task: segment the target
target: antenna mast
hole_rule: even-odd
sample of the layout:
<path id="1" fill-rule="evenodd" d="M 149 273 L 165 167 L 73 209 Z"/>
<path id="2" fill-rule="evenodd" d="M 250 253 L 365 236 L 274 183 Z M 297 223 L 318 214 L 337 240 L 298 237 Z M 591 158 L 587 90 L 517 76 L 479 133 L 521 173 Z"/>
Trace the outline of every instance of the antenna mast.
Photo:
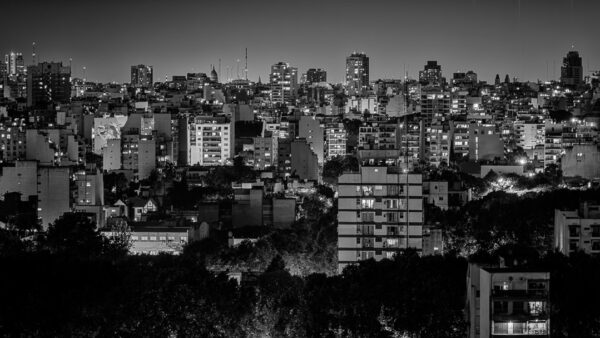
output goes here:
<path id="1" fill-rule="evenodd" d="M 34 41 L 32 44 L 32 61 L 33 65 L 36 65 L 37 64 L 36 55 L 36 44 Z"/>
<path id="2" fill-rule="evenodd" d="M 247 82 L 248 78 L 248 58 L 247 47 L 245 50 L 245 79 Z"/>

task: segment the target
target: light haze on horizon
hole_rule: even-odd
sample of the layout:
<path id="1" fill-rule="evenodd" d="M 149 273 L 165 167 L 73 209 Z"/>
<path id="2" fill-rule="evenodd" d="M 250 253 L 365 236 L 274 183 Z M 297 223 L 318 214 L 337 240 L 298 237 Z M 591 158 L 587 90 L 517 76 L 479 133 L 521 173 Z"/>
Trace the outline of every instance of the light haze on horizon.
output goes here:
<path id="1" fill-rule="evenodd" d="M 305 1 L 273 0 L 244 1 L 150 0 L 60 1 L 7 0 L 3 7 L 5 15 L 0 23 L 0 30 L 4 32 L 0 45 L 0 54 L 4 55 L 12 50 L 22 52 L 27 64 L 31 63 L 31 43 L 35 41 L 39 61 L 68 61 L 73 58 L 73 77 L 82 77 L 82 67 L 86 66 L 86 78 L 92 81 L 107 82 L 129 82 L 131 64 L 146 64 L 154 66 L 154 81 L 161 81 L 168 77 L 194 72 L 208 72 L 222 60 L 220 79 L 226 79 L 229 66 L 233 79 L 237 77 L 237 58 L 240 77 L 244 76 L 244 49 L 248 48 L 248 78 L 267 82 L 270 65 L 280 61 L 287 61 L 304 73 L 309 68 L 325 68 L 328 74 L 328 82 L 343 82 L 345 57 L 354 51 L 364 51 L 370 58 L 370 79 L 403 77 L 405 66 L 411 77 L 415 78 L 427 60 L 436 60 L 441 64 L 444 77 L 450 78 L 455 71 L 475 70 L 481 80 L 491 82 L 497 74 L 533 81 L 559 78 L 562 59 L 574 44 L 583 59 L 584 75 L 600 68 L 600 41 L 594 28 L 600 8 L 600 0 L 422 0 L 418 1 L 386 0 L 361 1 L 355 0 Z"/>

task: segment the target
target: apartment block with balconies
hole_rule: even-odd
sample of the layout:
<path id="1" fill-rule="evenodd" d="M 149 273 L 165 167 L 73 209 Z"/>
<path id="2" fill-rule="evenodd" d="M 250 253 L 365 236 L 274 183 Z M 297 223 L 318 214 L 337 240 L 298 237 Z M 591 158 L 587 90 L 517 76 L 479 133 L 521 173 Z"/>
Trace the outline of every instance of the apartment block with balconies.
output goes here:
<path id="1" fill-rule="evenodd" d="M 580 205 L 579 210 L 566 211 L 560 210 L 555 210 L 555 220 L 554 224 L 555 242 L 555 247 L 566 256 L 577 251 L 583 251 L 589 254 L 596 255 L 600 255 L 600 205 L 585 202 Z"/>
<path id="2" fill-rule="evenodd" d="M 546 271 L 537 271 L 533 269 L 522 267 L 486 267 L 471 263 L 468 270 L 467 281 L 467 311 L 469 319 L 469 337 L 473 338 L 494 337 L 550 337 L 550 273 Z"/>
<path id="3" fill-rule="evenodd" d="M 338 267 L 340 273 L 347 265 L 371 258 L 378 260 L 385 258 L 392 258 L 396 253 L 409 248 L 414 248 L 421 252 L 422 245 L 423 210 L 422 174 L 401 173 L 394 167 L 362 166 L 358 173 L 344 173 L 338 180 Z"/>

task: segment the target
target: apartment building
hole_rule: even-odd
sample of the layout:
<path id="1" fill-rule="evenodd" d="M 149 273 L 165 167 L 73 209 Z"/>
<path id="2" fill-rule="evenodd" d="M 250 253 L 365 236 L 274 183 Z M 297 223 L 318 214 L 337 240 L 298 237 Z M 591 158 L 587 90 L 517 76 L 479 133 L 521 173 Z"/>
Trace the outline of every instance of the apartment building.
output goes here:
<path id="1" fill-rule="evenodd" d="M 555 247 L 562 253 L 566 255 L 580 250 L 590 254 L 596 255 L 600 254 L 600 205 L 585 202 L 580 205 L 579 210 L 566 211 L 562 210 L 555 210 L 554 230 L 555 238 Z"/>
<path id="2" fill-rule="evenodd" d="M 467 272 L 467 304 L 466 309 L 470 325 L 468 337 L 473 338 L 496 337 L 550 337 L 550 300 L 549 296 L 550 288 L 550 273 L 546 271 L 539 271 L 522 267 L 489 267 L 471 263 Z"/>
<path id="3" fill-rule="evenodd" d="M 194 165 L 224 165 L 230 160 L 233 147 L 234 135 L 232 123 L 207 120 L 197 120 L 189 124 L 189 155 L 189 159 L 188 163 Z"/>
<path id="4" fill-rule="evenodd" d="M 396 167 L 390 167 L 362 166 L 357 173 L 346 173 L 339 177 L 338 184 L 338 269 L 340 273 L 347 265 L 371 258 L 378 260 L 385 258 L 391 258 L 395 254 L 407 248 L 414 248 L 421 252 L 422 245 L 423 210 L 422 174 L 399 173 Z"/>
<path id="5" fill-rule="evenodd" d="M 337 156 L 345 156 L 347 153 L 347 134 L 343 124 L 339 123 L 337 124 L 333 124 L 327 125 L 325 129 L 326 141 L 326 158 L 330 159 Z"/>

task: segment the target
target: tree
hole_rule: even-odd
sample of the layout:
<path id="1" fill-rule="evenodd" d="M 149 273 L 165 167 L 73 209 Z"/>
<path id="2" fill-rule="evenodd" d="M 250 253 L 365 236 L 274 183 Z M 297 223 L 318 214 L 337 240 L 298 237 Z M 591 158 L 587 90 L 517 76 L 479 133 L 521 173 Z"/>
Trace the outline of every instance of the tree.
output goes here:
<path id="1" fill-rule="evenodd" d="M 85 258 L 97 257 L 103 255 L 120 256 L 126 254 L 128 250 L 128 241 L 123 241 L 121 237 L 114 241 L 104 236 L 97 230 L 93 221 L 84 215 L 73 213 L 67 213 L 50 225 L 45 236 L 40 242 L 41 248 L 48 251 L 53 254 L 60 254 L 68 257 Z"/>
<path id="2" fill-rule="evenodd" d="M 323 169 L 323 180 L 329 183 L 336 183 L 338 177 L 346 171 L 358 171 L 359 164 L 357 158 L 348 154 L 347 156 L 342 156 L 334 157 L 325 162 Z"/>

